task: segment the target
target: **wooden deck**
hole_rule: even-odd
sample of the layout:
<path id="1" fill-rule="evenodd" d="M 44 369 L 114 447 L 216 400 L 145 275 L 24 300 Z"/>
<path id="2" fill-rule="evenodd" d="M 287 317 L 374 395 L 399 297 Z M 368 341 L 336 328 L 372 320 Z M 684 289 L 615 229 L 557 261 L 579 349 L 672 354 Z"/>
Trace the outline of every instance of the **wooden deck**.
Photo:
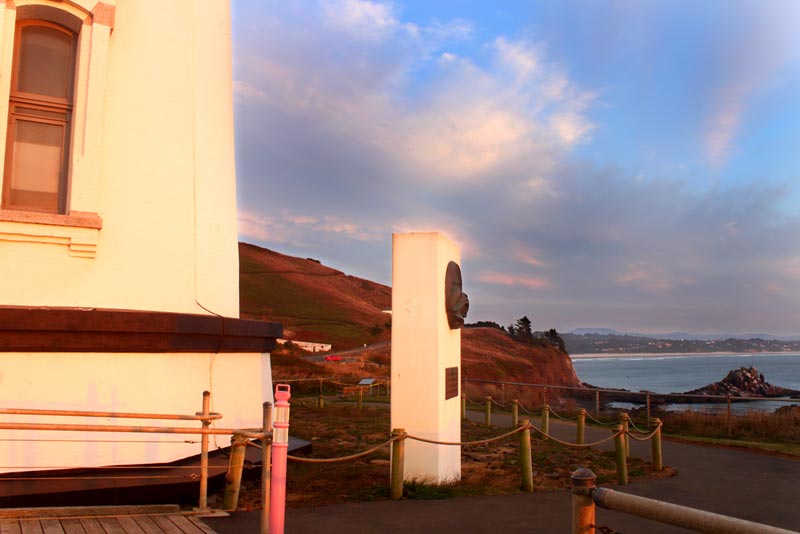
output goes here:
<path id="1" fill-rule="evenodd" d="M 34 508 L 0 510 L 0 534 L 215 534 L 213 530 L 205 524 L 194 514 L 180 512 L 177 506 L 152 506 L 150 507 L 106 507 Z"/>

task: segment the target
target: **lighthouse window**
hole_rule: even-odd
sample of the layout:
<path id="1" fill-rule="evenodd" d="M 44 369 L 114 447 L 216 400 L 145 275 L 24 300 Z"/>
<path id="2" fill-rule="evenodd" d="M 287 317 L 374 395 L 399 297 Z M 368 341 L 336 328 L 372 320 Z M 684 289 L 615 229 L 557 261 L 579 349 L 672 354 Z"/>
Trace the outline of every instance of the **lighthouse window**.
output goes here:
<path id="1" fill-rule="evenodd" d="M 66 214 L 67 202 L 69 147 L 70 143 L 76 48 L 76 34 L 59 25 L 39 20 L 18 21 L 15 37 L 13 67 L 11 84 L 2 204 L 2 208 Z"/>

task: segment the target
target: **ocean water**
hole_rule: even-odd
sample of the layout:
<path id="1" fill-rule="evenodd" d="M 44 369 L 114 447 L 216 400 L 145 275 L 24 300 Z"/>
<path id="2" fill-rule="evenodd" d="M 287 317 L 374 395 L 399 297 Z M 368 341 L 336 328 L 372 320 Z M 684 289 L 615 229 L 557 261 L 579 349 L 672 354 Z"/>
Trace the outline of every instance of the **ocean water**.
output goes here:
<path id="1" fill-rule="evenodd" d="M 716 354 L 712 355 L 676 354 L 653 356 L 636 356 L 620 358 L 610 358 L 602 356 L 572 359 L 572 363 L 578 376 L 582 381 L 601 388 L 623 388 L 632 391 L 646 390 L 658 393 L 679 393 L 699 388 L 724 378 L 730 370 L 742 367 L 756 367 L 765 377 L 766 381 L 774 385 L 800 391 L 800 354 L 770 353 L 754 354 Z M 771 411 L 782 404 L 771 401 L 746 402 L 747 408 Z M 735 411 L 740 411 L 746 407 L 742 406 Z"/>

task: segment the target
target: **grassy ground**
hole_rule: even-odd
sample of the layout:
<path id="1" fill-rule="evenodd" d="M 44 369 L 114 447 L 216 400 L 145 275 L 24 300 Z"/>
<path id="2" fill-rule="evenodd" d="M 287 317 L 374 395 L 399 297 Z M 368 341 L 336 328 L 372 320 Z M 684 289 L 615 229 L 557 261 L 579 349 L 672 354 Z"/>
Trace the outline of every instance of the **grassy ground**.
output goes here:
<path id="1" fill-rule="evenodd" d="M 289 463 L 287 493 L 287 507 L 317 506 L 346 501 L 385 500 L 389 498 L 389 449 L 388 445 L 366 457 L 341 463 L 325 464 Z M 312 458 L 339 457 L 356 453 L 387 441 L 389 436 L 389 411 L 380 407 L 366 407 L 360 411 L 352 405 L 330 405 L 321 410 L 309 407 L 292 407 L 291 435 L 313 442 Z M 404 499 L 436 499 L 460 496 L 519 492 L 521 483 L 518 449 L 518 437 L 514 435 L 500 442 L 462 448 L 462 479 L 451 484 L 436 486 L 418 482 L 405 484 Z M 579 467 L 590 467 L 598 476 L 598 483 L 612 483 L 616 478 L 615 464 L 612 454 L 591 450 L 566 448 L 550 441 L 535 438 L 531 441 L 535 491 L 550 491 L 568 488 L 570 484 L 569 475 Z M 505 430 L 465 421 L 462 425 L 462 441 L 473 441 L 500 435 Z M 668 468 L 661 472 L 654 472 L 649 463 L 631 458 L 628 467 L 630 480 L 671 476 L 675 472 Z M 259 481 L 253 480 L 248 483 L 239 505 L 245 509 L 257 506 Z"/>

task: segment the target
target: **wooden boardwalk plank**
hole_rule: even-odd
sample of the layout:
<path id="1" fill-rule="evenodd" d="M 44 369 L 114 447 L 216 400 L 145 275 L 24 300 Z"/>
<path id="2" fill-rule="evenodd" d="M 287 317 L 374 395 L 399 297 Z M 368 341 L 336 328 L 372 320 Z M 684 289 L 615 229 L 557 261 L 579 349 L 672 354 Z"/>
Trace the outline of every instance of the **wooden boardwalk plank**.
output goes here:
<path id="1" fill-rule="evenodd" d="M 107 534 L 125 534 L 125 531 L 116 518 L 112 517 L 99 517 L 98 521 Z"/>
<path id="2" fill-rule="evenodd" d="M 99 517 L 77 517 L 55 518 L 49 517 L 41 519 L 29 517 L 13 519 L 9 518 L 0 518 L 0 534 L 215 534 L 214 530 L 206 525 L 196 516 L 177 513 L 167 514 L 130 515 Z"/>
<path id="3" fill-rule="evenodd" d="M 131 516 L 121 516 L 116 518 L 120 525 L 123 529 L 126 534 L 145 534 L 144 530 L 141 528 Z"/>
<path id="4" fill-rule="evenodd" d="M 198 526 L 185 516 L 180 514 L 171 514 L 165 517 L 169 518 L 184 534 L 201 534 L 201 531 Z"/>
<path id="5" fill-rule="evenodd" d="M 65 518 L 60 521 L 65 533 L 66 534 L 87 534 L 83 527 L 79 519 L 73 518 Z"/>
<path id="6" fill-rule="evenodd" d="M 166 516 L 152 516 L 152 518 L 164 534 L 186 534 Z"/>
<path id="7" fill-rule="evenodd" d="M 37 520 L 20 520 L 21 534 L 44 534 L 40 522 Z"/>
<path id="8" fill-rule="evenodd" d="M 44 534 L 64 534 L 64 530 L 59 520 L 57 519 L 42 519 L 40 522 Z"/>
<path id="9" fill-rule="evenodd" d="M 132 518 L 141 529 L 147 534 L 161 534 L 162 532 L 153 520 L 151 516 L 142 515 L 140 516 L 133 516 Z"/>
<path id="10" fill-rule="evenodd" d="M 0 518 L 21 518 L 25 517 L 44 518 L 54 518 L 100 516 L 112 516 L 142 514 L 162 514 L 177 513 L 181 510 L 178 505 L 117 505 L 113 506 L 82 506 L 27 508 L 0 508 Z"/>
<path id="11" fill-rule="evenodd" d="M 187 519 L 200 530 L 203 534 L 216 534 L 214 530 L 204 523 L 203 523 L 201 519 L 195 516 L 187 516 Z"/>
<path id="12" fill-rule="evenodd" d="M 81 518 L 80 521 L 86 533 L 87 534 L 106 534 L 104 530 L 98 521 L 94 518 Z"/>

